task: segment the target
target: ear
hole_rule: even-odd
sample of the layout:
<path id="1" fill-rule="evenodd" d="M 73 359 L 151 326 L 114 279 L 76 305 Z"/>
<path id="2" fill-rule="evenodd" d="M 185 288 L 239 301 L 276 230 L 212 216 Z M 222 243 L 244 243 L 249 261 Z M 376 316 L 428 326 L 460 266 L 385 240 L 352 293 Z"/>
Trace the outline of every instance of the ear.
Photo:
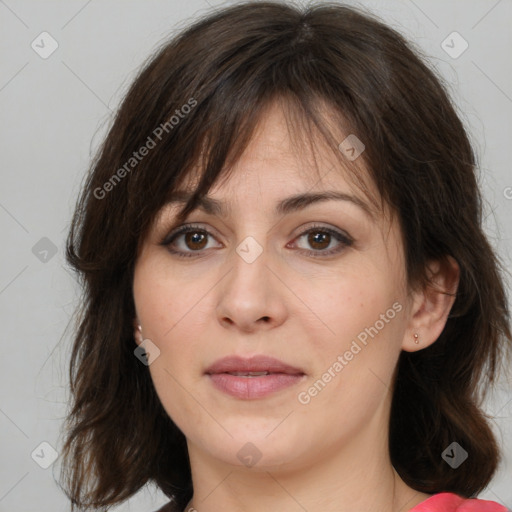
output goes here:
<path id="1" fill-rule="evenodd" d="M 414 352 L 426 348 L 435 342 L 443 331 L 450 311 L 455 301 L 460 275 L 460 269 L 455 259 L 447 255 L 445 259 L 431 262 L 426 269 L 430 280 L 422 289 L 413 293 L 412 307 L 409 322 L 402 345 L 402 349 L 408 352 Z M 415 344 L 415 338 L 419 342 Z"/>
<path id="2" fill-rule="evenodd" d="M 137 317 L 133 320 L 134 338 L 137 344 L 138 345 L 142 344 L 143 341 L 142 330 L 140 323 Z"/>

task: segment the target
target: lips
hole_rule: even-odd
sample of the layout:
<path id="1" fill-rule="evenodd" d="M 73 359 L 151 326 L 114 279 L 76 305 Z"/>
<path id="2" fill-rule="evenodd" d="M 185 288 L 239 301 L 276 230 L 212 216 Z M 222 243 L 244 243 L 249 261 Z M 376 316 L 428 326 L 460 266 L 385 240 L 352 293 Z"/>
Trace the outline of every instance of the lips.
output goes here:
<path id="1" fill-rule="evenodd" d="M 266 356 L 255 356 L 251 358 L 245 358 L 234 356 L 230 356 L 217 361 L 207 369 L 205 373 L 215 388 L 233 397 L 246 400 L 262 398 L 299 383 L 305 378 L 305 373 L 299 368 L 284 363 L 274 358 Z"/>
<path id="2" fill-rule="evenodd" d="M 204 371 L 207 374 L 214 374 L 227 373 L 240 376 L 257 376 L 257 374 L 276 374 L 299 375 L 304 375 L 304 372 L 299 368 L 286 364 L 279 360 L 268 356 L 259 355 L 249 358 L 245 358 L 237 356 L 229 356 L 218 360 Z"/>

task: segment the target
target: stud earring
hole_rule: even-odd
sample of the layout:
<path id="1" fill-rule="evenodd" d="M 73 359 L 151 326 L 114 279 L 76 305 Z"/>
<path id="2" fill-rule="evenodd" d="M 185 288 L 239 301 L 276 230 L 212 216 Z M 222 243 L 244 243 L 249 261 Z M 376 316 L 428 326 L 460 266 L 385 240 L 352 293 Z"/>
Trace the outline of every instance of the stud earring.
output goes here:
<path id="1" fill-rule="evenodd" d="M 419 337 L 417 333 L 415 333 L 414 336 L 414 340 L 415 344 L 419 344 L 419 339 L 418 339 Z"/>

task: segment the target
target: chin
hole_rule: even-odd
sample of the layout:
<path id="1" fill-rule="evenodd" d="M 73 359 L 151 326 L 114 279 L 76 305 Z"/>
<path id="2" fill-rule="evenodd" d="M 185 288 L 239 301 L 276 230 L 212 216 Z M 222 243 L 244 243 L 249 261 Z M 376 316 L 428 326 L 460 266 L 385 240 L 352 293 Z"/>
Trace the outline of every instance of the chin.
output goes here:
<path id="1" fill-rule="evenodd" d="M 232 437 L 227 434 L 223 429 L 219 429 L 219 434 L 201 439 L 201 447 L 213 457 L 227 464 L 256 471 L 270 470 L 292 464 L 300 455 L 300 448 L 305 446 L 300 437 L 296 437 L 289 429 L 278 427 L 279 421 L 264 419 L 260 422 L 254 421 L 248 426 L 244 418 L 244 425 L 236 425 L 232 422 L 224 422 L 223 425 Z"/>

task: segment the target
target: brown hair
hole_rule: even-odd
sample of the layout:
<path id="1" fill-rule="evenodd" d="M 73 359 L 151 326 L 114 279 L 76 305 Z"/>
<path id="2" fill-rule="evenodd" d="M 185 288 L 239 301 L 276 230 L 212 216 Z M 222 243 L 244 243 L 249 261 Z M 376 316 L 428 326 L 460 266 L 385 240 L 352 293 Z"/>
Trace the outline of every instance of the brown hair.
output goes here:
<path id="1" fill-rule="evenodd" d="M 498 447 L 481 404 L 489 385 L 495 381 L 499 363 L 510 356 L 511 334 L 501 266 L 482 229 L 482 201 L 476 178 L 476 158 L 468 136 L 448 96 L 446 85 L 402 36 L 368 12 L 328 1 L 301 9 L 288 4 L 261 1 L 243 3 L 215 12 L 193 24 L 158 50 L 131 86 L 91 167 L 76 208 L 67 242 L 67 260 L 80 275 L 84 296 L 77 323 L 70 367 L 72 401 L 67 420 L 61 479 L 74 507 L 109 507 L 130 497 L 149 481 L 154 483 L 182 509 L 192 496 L 192 482 L 185 438 L 164 410 L 156 394 L 148 369 L 134 356 L 132 279 L 138 251 L 157 213 L 193 168 L 201 164 L 196 193 L 182 211 L 182 220 L 244 151 L 265 108 L 275 100 L 281 101 L 294 129 L 318 130 L 359 183 L 356 164 L 363 162 L 386 204 L 396 213 L 403 238 L 409 287 L 428 286 L 427 262 L 452 256 L 461 268 L 457 297 L 439 340 L 421 351 L 401 353 L 395 375 L 389 442 L 392 463 L 404 482 L 425 494 L 449 491 L 472 498 L 491 481 L 500 460 Z M 346 134 L 355 134 L 367 147 L 358 160 L 348 163 L 339 150 L 340 137 L 327 129 L 324 106 Z M 469 458 L 455 471 L 441 459 L 441 452 L 455 440 L 469 453 Z"/>

